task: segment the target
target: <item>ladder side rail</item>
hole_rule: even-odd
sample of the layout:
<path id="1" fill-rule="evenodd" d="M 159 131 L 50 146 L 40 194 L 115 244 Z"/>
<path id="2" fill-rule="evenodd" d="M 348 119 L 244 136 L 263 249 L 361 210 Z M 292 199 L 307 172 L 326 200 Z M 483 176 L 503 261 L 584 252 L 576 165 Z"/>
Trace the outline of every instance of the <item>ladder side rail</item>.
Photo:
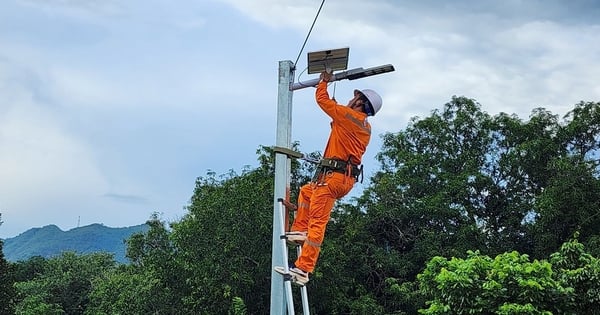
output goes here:
<path id="1" fill-rule="evenodd" d="M 308 293 L 306 285 L 300 287 L 300 290 L 302 302 L 303 315 L 310 315 L 310 312 L 308 300 Z M 284 199 L 278 199 L 285 208 L 286 220 L 290 210 L 291 211 L 297 211 L 297 205 L 293 204 L 288 201 Z M 301 256 L 302 249 L 302 245 L 296 246 L 297 250 L 297 257 Z M 286 225 L 285 231 L 289 230 L 289 226 Z M 286 271 L 289 272 L 289 266 L 286 266 Z M 285 238 L 284 234 L 281 238 Z M 287 243 L 287 238 L 286 241 Z"/>
<path id="2" fill-rule="evenodd" d="M 280 216 L 281 224 L 280 235 L 282 250 L 283 260 L 284 262 L 283 267 L 285 271 L 286 275 L 283 276 L 284 280 L 287 305 L 288 315 L 294 315 L 294 307 L 292 291 L 291 276 L 289 273 L 288 256 L 287 241 L 285 235 L 284 216 L 287 212 L 284 206 L 283 198 L 279 198 L 279 208 L 282 215 Z"/>
<path id="3" fill-rule="evenodd" d="M 307 286 L 305 285 L 300 288 L 301 292 L 303 315 L 310 315 L 310 312 L 308 298 Z M 299 244 L 297 247 L 297 250 L 298 258 L 301 254 L 301 247 Z"/>

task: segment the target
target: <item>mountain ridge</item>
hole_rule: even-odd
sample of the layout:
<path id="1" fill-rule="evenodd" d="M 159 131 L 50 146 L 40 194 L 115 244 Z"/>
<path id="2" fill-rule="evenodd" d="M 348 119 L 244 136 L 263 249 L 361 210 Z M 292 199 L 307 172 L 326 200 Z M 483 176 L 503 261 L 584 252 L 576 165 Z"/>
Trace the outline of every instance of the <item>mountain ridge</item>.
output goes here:
<path id="1" fill-rule="evenodd" d="M 72 251 L 78 254 L 87 254 L 97 252 L 105 252 L 112 253 L 116 261 L 120 263 L 127 263 L 125 242 L 132 234 L 147 231 L 149 227 L 145 224 L 127 227 L 108 227 L 98 223 L 88 225 L 65 231 L 61 230 L 58 226 L 52 224 L 41 227 L 32 228 L 20 234 L 15 237 L 4 239 L 3 252 L 6 260 L 13 262 L 26 260 L 34 256 L 41 256 L 45 258 L 51 258 L 67 251 Z"/>

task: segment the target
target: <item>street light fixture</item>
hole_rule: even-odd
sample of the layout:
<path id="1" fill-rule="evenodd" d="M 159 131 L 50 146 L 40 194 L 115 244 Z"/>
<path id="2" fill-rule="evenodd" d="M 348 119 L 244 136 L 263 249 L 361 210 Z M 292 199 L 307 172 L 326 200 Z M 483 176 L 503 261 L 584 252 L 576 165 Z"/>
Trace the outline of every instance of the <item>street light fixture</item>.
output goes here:
<path id="1" fill-rule="evenodd" d="M 353 80 L 384 73 L 391 72 L 395 70 L 392 64 L 390 64 L 364 69 L 362 67 L 340 72 L 332 75 L 330 82 L 342 80 L 344 79 Z M 290 88 L 292 91 L 308 87 L 314 87 L 319 83 L 320 79 L 316 78 L 302 82 L 293 83 Z"/>

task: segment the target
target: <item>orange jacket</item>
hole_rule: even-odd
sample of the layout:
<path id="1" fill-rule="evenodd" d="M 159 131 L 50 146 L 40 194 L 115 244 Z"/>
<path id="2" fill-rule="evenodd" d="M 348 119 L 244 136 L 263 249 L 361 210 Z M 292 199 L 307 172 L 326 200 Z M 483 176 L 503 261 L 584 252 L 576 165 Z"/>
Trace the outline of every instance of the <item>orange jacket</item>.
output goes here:
<path id="1" fill-rule="evenodd" d="M 321 81 L 317 86 L 315 95 L 317 103 L 324 112 L 332 118 L 330 135 L 324 153 L 324 158 L 334 158 L 346 161 L 350 160 L 354 164 L 361 164 L 362 157 L 370 140 L 371 132 L 371 127 L 368 121 L 365 113 L 356 111 L 346 106 L 339 104 L 330 98 L 327 89 L 327 82 Z"/>

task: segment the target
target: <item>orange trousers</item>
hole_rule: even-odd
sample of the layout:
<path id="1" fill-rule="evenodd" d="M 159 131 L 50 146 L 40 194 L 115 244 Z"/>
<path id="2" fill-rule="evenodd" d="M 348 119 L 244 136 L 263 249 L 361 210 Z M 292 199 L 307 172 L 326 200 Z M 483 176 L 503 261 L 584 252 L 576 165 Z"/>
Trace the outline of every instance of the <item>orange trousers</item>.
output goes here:
<path id="1" fill-rule="evenodd" d="M 327 224 L 330 218 L 331 211 L 336 200 L 341 198 L 350 192 L 355 182 L 355 179 L 344 174 L 335 172 L 330 172 L 322 174 L 316 182 L 312 182 L 301 187 L 298 199 L 298 209 L 293 223 L 291 229 L 293 231 L 308 231 L 307 238 L 302 247 L 302 252 L 295 262 L 295 266 L 307 272 L 313 273 L 319 254 L 321 245 L 323 241 Z"/>

